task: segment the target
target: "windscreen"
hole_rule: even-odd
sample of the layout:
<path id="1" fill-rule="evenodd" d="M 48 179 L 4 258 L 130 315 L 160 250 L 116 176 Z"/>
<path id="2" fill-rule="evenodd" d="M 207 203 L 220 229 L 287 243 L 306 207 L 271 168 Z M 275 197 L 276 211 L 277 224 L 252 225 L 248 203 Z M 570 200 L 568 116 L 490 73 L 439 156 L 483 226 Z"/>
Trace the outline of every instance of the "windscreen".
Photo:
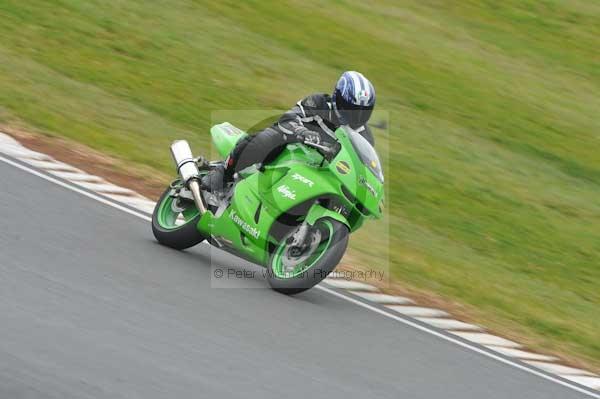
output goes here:
<path id="1" fill-rule="evenodd" d="M 346 129 L 349 131 L 349 137 L 357 154 L 361 160 L 376 177 L 379 181 L 383 183 L 384 179 L 380 161 L 378 156 L 373 146 L 359 133 L 350 129 Z"/>

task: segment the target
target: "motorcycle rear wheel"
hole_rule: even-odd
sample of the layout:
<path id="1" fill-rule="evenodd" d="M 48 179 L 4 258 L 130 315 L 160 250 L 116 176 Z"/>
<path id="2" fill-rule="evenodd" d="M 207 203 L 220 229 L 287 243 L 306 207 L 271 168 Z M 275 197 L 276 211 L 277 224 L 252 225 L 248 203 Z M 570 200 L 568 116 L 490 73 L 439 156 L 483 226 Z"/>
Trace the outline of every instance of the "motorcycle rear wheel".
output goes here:
<path id="1" fill-rule="evenodd" d="M 152 230 L 155 237 L 160 244 L 176 249 L 181 250 L 194 246 L 206 239 L 197 229 L 197 224 L 201 216 L 198 210 L 191 201 L 185 201 L 171 196 L 172 189 L 169 187 L 161 196 L 156 205 L 152 217 Z"/>

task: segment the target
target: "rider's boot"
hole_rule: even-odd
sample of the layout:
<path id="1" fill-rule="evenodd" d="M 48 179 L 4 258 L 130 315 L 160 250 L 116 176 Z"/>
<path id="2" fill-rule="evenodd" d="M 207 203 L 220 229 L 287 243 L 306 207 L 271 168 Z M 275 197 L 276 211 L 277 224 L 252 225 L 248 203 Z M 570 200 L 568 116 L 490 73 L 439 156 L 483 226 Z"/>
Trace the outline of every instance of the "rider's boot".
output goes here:
<path id="1" fill-rule="evenodd" d="M 227 184 L 226 178 L 225 167 L 223 164 L 219 164 L 210 170 L 206 175 L 202 177 L 201 182 L 201 188 L 212 193 L 221 192 Z"/>
<path id="2" fill-rule="evenodd" d="M 251 140 L 253 136 L 247 136 L 247 137 L 239 141 L 224 162 L 211 169 L 201 180 L 201 188 L 212 193 L 218 192 L 222 192 L 227 185 L 234 180 L 234 176 L 237 165 L 237 161 L 247 145 Z"/>

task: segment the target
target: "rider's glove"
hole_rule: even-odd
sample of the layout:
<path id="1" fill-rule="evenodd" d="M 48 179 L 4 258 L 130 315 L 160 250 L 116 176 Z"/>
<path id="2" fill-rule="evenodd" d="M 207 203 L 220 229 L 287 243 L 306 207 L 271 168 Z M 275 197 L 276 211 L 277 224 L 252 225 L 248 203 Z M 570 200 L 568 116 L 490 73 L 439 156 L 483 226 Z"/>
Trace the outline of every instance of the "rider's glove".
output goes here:
<path id="1" fill-rule="evenodd" d="M 307 142 L 315 144 L 320 144 L 321 140 L 320 134 L 316 132 L 310 130 L 305 127 L 302 127 L 296 131 L 296 135 L 299 141 L 302 142 Z"/>

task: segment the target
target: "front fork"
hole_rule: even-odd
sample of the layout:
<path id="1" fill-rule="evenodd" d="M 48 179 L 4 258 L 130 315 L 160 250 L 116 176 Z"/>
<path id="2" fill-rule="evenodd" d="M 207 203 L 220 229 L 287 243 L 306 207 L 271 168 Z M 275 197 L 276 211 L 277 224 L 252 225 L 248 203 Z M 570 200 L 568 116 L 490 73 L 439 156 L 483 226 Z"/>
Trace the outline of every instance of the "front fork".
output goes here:
<path id="1" fill-rule="evenodd" d="M 301 252 L 306 248 L 306 240 L 309 234 L 310 228 L 309 224 L 305 220 L 298 228 L 296 232 L 288 238 L 287 243 L 292 249 L 296 249 Z"/>
<path id="2" fill-rule="evenodd" d="M 316 222 L 319 219 L 327 217 L 338 221 L 346 225 L 350 229 L 349 223 L 345 217 L 339 213 L 326 208 L 316 202 L 310 209 L 305 219 L 294 234 L 289 237 L 287 243 L 292 248 L 296 248 L 301 252 L 306 248 L 307 244 L 306 242 L 311 228 Z"/>

